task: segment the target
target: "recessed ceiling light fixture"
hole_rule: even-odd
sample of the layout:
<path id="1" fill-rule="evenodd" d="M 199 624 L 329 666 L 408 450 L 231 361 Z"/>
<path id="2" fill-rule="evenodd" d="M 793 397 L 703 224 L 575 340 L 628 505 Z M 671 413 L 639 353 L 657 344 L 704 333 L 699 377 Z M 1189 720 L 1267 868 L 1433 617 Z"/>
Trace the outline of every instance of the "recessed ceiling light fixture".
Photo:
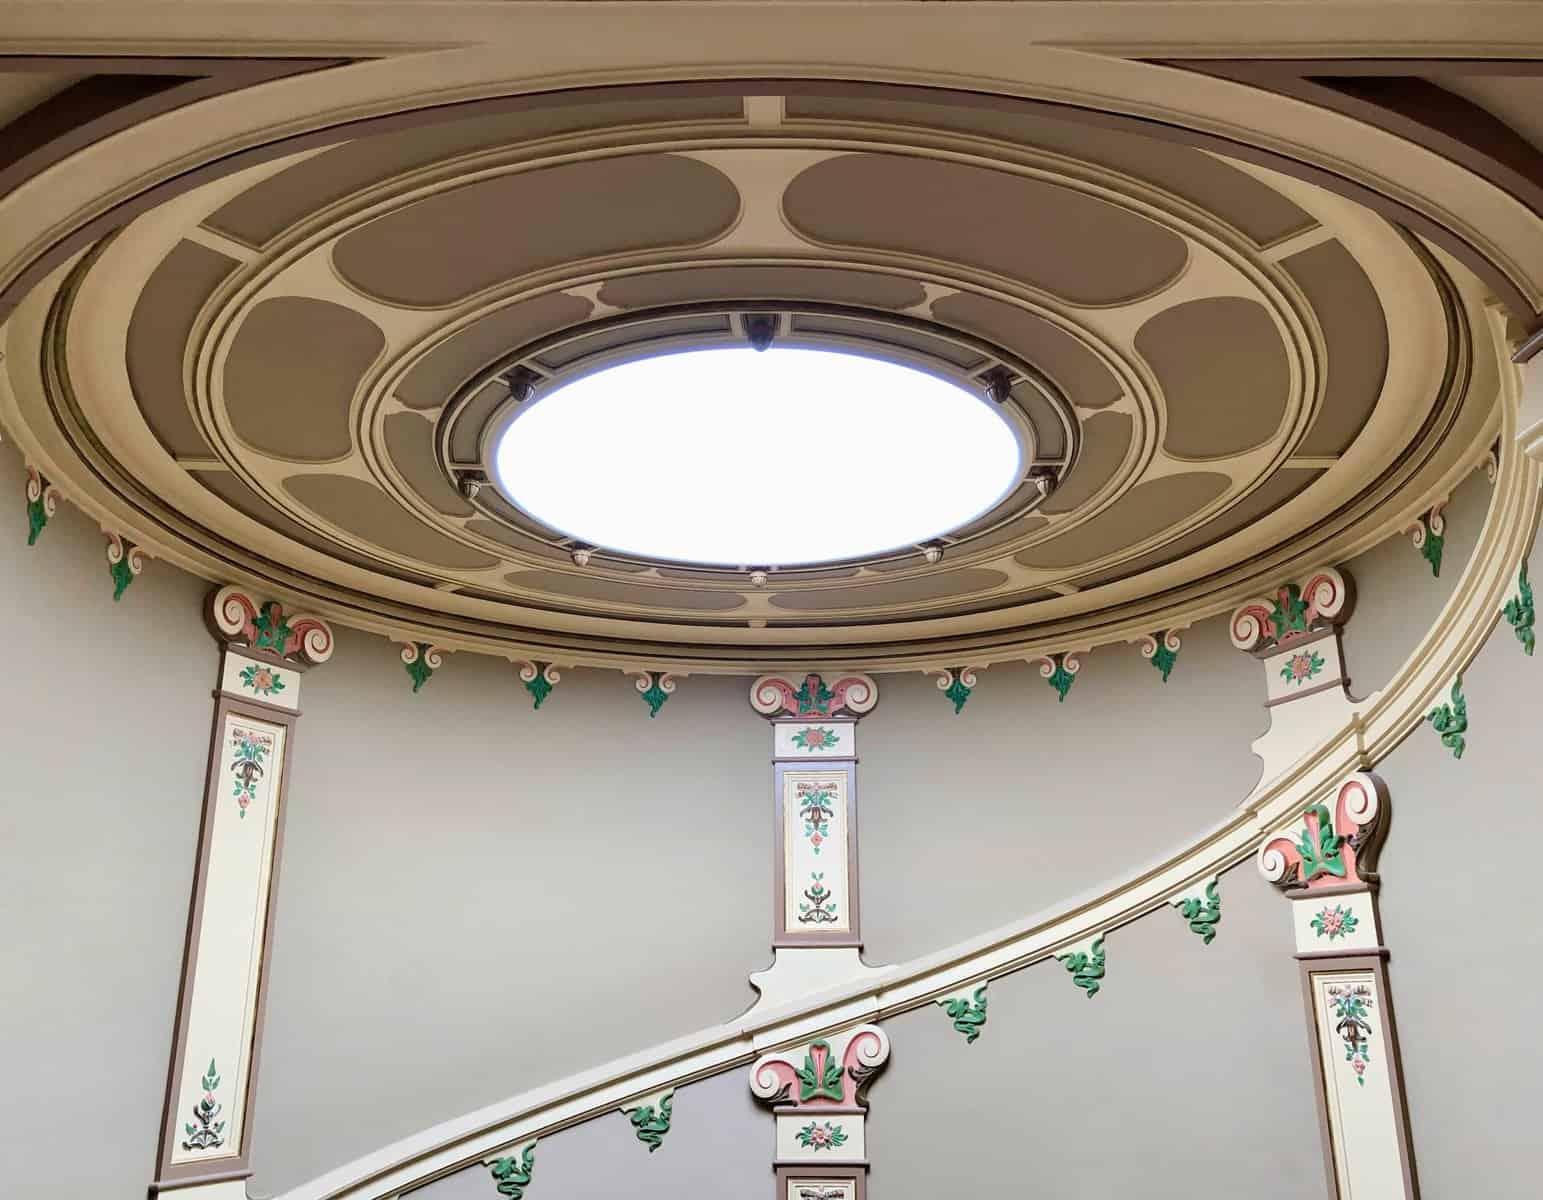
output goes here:
<path id="1" fill-rule="evenodd" d="M 631 556 L 703 565 L 787 566 L 865 557 L 922 543 L 963 526 L 998 504 L 1023 480 L 1024 450 L 1012 427 L 981 394 L 936 375 L 878 358 L 826 350 L 774 346 L 766 350 L 712 347 L 631 360 L 573 380 L 520 407 L 497 438 L 492 462 L 504 495 L 537 521 L 585 544 Z"/>

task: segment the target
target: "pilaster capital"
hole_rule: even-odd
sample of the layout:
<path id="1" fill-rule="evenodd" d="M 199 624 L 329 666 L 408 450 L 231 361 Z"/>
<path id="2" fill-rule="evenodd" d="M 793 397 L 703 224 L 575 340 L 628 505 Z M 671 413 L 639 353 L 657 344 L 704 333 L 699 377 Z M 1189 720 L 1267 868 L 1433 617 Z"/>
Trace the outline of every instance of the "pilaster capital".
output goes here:
<path id="1" fill-rule="evenodd" d="M 211 594 L 209 614 L 211 629 L 221 642 L 278 658 L 318 665 L 331 658 L 335 644 L 333 630 L 322 619 L 313 615 L 289 615 L 279 601 L 258 598 L 237 585 L 225 585 Z"/>
<path id="2" fill-rule="evenodd" d="M 763 675 L 754 681 L 750 694 L 751 708 L 769 719 L 810 717 L 823 718 L 844 717 L 855 720 L 873 710 L 878 702 L 878 687 L 873 677 L 861 674 L 840 674 L 828 683 L 821 674 L 811 672 L 799 677 L 780 675 Z"/>

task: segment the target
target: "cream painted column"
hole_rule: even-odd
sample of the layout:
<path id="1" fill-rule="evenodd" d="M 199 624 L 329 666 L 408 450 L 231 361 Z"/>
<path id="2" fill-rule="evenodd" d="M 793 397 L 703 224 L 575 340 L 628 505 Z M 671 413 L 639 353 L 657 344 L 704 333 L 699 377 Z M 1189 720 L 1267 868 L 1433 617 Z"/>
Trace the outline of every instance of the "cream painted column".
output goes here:
<path id="1" fill-rule="evenodd" d="M 265 967 L 271 944 L 270 907 L 278 876 L 284 807 L 305 666 L 326 661 L 333 651 L 333 632 L 318 617 L 288 616 L 276 601 L 260 602 L 235 587 L 224 587 L 211 596 L 211 627 L 222 644 L 182 979 L 152 1195 L 184 1189 L 186 1196 L 243 1198 L 250 1169 L 250 1129 L 262 1030 Z"/>

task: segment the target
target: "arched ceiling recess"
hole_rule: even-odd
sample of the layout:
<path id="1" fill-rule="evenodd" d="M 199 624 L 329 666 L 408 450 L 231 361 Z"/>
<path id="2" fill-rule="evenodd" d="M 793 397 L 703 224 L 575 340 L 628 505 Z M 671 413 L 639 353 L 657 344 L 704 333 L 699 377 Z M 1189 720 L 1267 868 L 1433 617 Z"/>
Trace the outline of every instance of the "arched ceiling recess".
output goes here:
<path id="1" fill-rule="evenodd" d="M 850 83 L 767 96 L 762 87 L 606 92 L 605 100 L 575 105 L 570 96 L 365 136 L 219 177 L 148 212 L 30 298 L 9 328 L 50 339 L 51 383 L 12 378 L 21 422 L 50 434 L 55 484 L 108 506 L 152 551 L 206 573 L 251 575 L 345 621 L 446 646 L 622 666 L 646 657 L 697 670 L 748 670 L 797 657 L 876 666 L 1009 657 L 1052 642 L 1088 644 L 1214 612 L 1300 559 L 1345 553 L 1399 524 L 1480 441 L 1489 397 L 1466 396 L 1468 320 L 1442 259 L 1367 209 L 1285 176 L 1165 141 L 1028 111 L 934 103 Z M 777 312 L 781 337 L 863 346 L 892 358 L 932 360 L 985 388 L 999 369 L 1052 486 L 1047 497 L 1026 475 L 1023 495 L 927 548 L 805 571 L 693 570 L 576 549 L 486 487 L 468 499 L 489 422 L 510 403 L 509 369 L 524 365 L 539 385 L 574 363 L 736 338 L 752 312 Z M 745 455 L 746 482 L 775 496 L 780 465 Z M 862 504 L 829 480 L 829 511 Z M 678 463 L 639 463 L 639 486 Z"/>

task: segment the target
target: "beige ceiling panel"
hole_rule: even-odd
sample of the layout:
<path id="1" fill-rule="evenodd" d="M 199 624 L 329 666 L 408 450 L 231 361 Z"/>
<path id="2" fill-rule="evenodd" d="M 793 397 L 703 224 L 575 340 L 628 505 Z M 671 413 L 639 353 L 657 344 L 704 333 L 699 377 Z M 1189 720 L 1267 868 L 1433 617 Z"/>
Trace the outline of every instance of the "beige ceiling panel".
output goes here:
<path id="1" fill-rule="evenodd" d="M 1334 455 L 1345 451 L 1368 421 L 1380 395 L 1388 363 L 1389 344 L 1385 316 L 1377 296 L 1363 270 L 1339 242 L 1326 242 L 1284 260 L 1282 264 L 1303 290 L 1322 327 L 1327 349 L 1327 363 L 1322 409 L 1296 452 L 1303 455 Z"/>
<path id="2" fill-rule="evenodd" d="M 466 463 L 478 461 L 481 454 L 481 436 L 486 424 L 496 409 L 510 397 L 507 385 L 498 380 L 492 380 L 482 386 L 459 412 L 449 437 L 448 452 L 453 462 Z"/>
<path id="3" fill-rule="evenodd" d="M 1041 511 L 1053 514 L 1071 512 L 1085 503 L 1105 487 L 1113 477 L 1128 453 L 1132 440 L 1134 424 L 1132 417 L 1123 412 L 1096 413 L 1082 424 L 1083 445 L 1079 458 L 1065 480 L 1040 506 Z"/>
<path id="4" fill-rule="evenodd" d="M 1196 299 L 1161 311 L 1148 320 L 1135 335 L 1135 347 L 1150 364 L 1160 384 L 1168 416 L 1163 448 L 1176 457 L 1195 459 L 1227 457 L 1261 445 L 1275 433 L 1286 413 L 1290 376 L 1284 344 L 1268 312 L 1254 301 L 1233 297 Z"/>
<path id="5" fill-rule="evenodd" d="M 498 561 L 436 532 L 423 525 L 375 485 L 352 477 L 332 474 L 296 475 L 284 480 L 284 487 L 294 499 L 326 520 L 364 540 L 389 551 L 439 567 L 458 569 L 481 569 L 496 566 Z"/>
<path id="6" fill-rule="evenodd" d="M 501 543 L 513 549 L 545 558 L 567 561 L 568 555 L 561 550 L 547 543 L 492 520 L 480 517 L 466 522 L 465 527 L 468 531 Z"/>
<path id="7" fill-rule="evenodd" d="M 443 306 L 532 271 L 608 254 L 705 243 L 729 229 L 739 212 L 739 194 L 725 175 L 704 163 L 676 155 L 654 154 L 600 159 L 484 179 L 432 195 L 375 220 L 343 238 L 334 248 L 334 262 L 341 275 L 358 290 L 385 301 L 410 306 Z"/>
<path id="8" fill-rule="evenodd" d="M 745 601 L 738 594 L 677 588 L 647 587 L 624 581 L 615 581 L 591 574 L 569 574 L 551 571 L 530 570 L 505 575 L 507 582 L 517 588 L 567 597 L 600 601 L 622 605 L 695 611 L 726 611 L 742 607 Z"/>
<path id="9" fill-rule="evenodd" d="M 352 310 L 330 302 L 302 297 L 278 297 L 261 302 L 250 312 L 237 331 L 224 363 L 224 398 L 233 429 L 245 442 L 264 453 L 297 461 L 326 461 L 346 456 L 352 448 L 349 415 L 353 396 L 363 375 L 386 344 L 383 333 L 373 322 Z"/>
<path id="10" fill-rule="evenodd" d="M 1152 536 L 1186 518 L 1223 493 L 1231 481 L 1228 475 L 1208 472 L 1194 472 L 1141 483 L 1107 509 L 1059 537 L 1020 552 L 1015 557 L 1020 564 L 1035 568 L 1060 569 L 1095 560 Z"/>
<path id="11" fill-rule="evenodd" d="M 985 296 L 961 293 L 935 300 L 931 309 L 936 320 L 984 336 L 1039 368 L 1057 384 L 1074 404 L 1084 408 L 1102 408 L 1117 401 L 1123 393 L 1119 381 L 1092 350 L 1071 334 L 1047 320 L 1014 305 Z"/>
<path id="12" fill-rule="evenodd" d="M 468 378 L 495 360 L 525 344 L 585 320 L 594 307 L 587 299 L 554 292 L 499 308 L 451 336 L 417 362 L 396 386 L 395 395 L 407 406 L 423 410 L 443 405 Z"/>
<path id="13" fill-rule="evenodd" d="M 394 465 L 411 488 L 426 502 L 443 514 L 462 517 L 472 516 L 475 511 L 449 483 L 439 468 L 434 445 L 434 424 L 427 419 L 414 414 L 399 412 L 386 417 L 382 426 L 386 451 Z"/>
<path id="14" fill-rule="evenodd" d="M 599 299 L 606 304 L 627 308 L 657 306 L 704 301 L 745 300 L 786 300 L 815 301 L 902 310 L 925 302 L 926 294 L 920 284 L 901 277 L 870 272 L 808 266 L 738 266 L 732 267 L 692 268 L 627 276 L 610 281 L 599 291 Z"/>
<path id="15" fill-rule="evenodd" d="M 211 452 L 190 414 L 183 381 L 183 355 L 190 328 L 198 312 L 221 281 L 238 265 L 236 261 L 190 241 L 180 241 L 148 278 L 133 311 L 126 338 L 127 371 L 134 395 L 149 427 L 171 455 L 206 458 Z"/>
<path id="16" fill-rule="evenodd" d="M 742 103 L 738 97 L 686 97 L 671 100 L 565 104 L 539 110 L 450 121 L 426 120 L 413 128 L 361 138 L 305 160 L 260 183 L 222 207 L 203 223 L 252 246 L 260 246 L 306 215 L 365 188 L 408 171 L 471 152 L 517 145 L 542 138 L 597 128 L 646 124 L 672 120 L 741 119 Z"/>
<path id="17" fill-rule="evenodd" d="M 796 611 L 814 611 L 859 608 L 878 608 L 966 595 L 992 589 L 1006 582 L 1007 576 L 999 571 L 972 568 L 925 574 L 909 579 L 874 584 L 796 593 L 782 593 L 771 596 L 771 604 L 777 608 Z"/>
<path id="18" fill-rule="evenodd" d="M 84 77 L 75 74 L 41 71 L 0 72 L 0 126 L 10 123 L 31 109 L 56 95 Z"/>
<path id="19" fill-rule="evenodd" d="M 311 530 L 294 519 L 253 490 L 238 476 L 224 470 L 212 471 L 196 470 L 189 472 L 197 481 L 237 511 L 257 522 L 310 548 L 356 566 L 425 585 L 433 585 L 433 578 L 406 572 L 356 552 Z"/>
<path id="20" fill-rule="evenodd" d="M 1166 140 L 1096 127 L 1087 123 L 1035 114 L 994 111 L 965 105 L 945 105 L 883 99 L 792 96 L 786 100 L 788 118 L 812 117 L 914 125 L 967 133 L 1048 150 L 1104 165 L 1147 181 L 1215 212 L 1262 245 L 1316 224 L 1311 217 L 1291 201 L 1258 180 L 1209 155 Z"/>
<path id="21" fill-rule="evenodd" d="M 1140 216 L 1070 188 L 1001 171 L 932 159 L 896 155 L 852 154 L 826 160 L 807 169 L 790 183 L 783 197 L 784 214 L 796 229 L 821 242 L 915 253 L 966 264 L 1012 277 L 1080 305 L 1109 305 L 1149 294 L 1178 276 L 1188 255 L 1182 239 Z"/>
<path id="22" fill-rule="evenodd" d="M 1280 470 L 1241 500 L 1197 528 L 1158 549 L 1129 560 L 1115 567 L 1078 578 L 1075 583 L 1085 588 L 1115 581 L 1174 561 L 1241 531 L 1288 502 L 1304 491 L 1323 473 L 1322 468 Z"/>

